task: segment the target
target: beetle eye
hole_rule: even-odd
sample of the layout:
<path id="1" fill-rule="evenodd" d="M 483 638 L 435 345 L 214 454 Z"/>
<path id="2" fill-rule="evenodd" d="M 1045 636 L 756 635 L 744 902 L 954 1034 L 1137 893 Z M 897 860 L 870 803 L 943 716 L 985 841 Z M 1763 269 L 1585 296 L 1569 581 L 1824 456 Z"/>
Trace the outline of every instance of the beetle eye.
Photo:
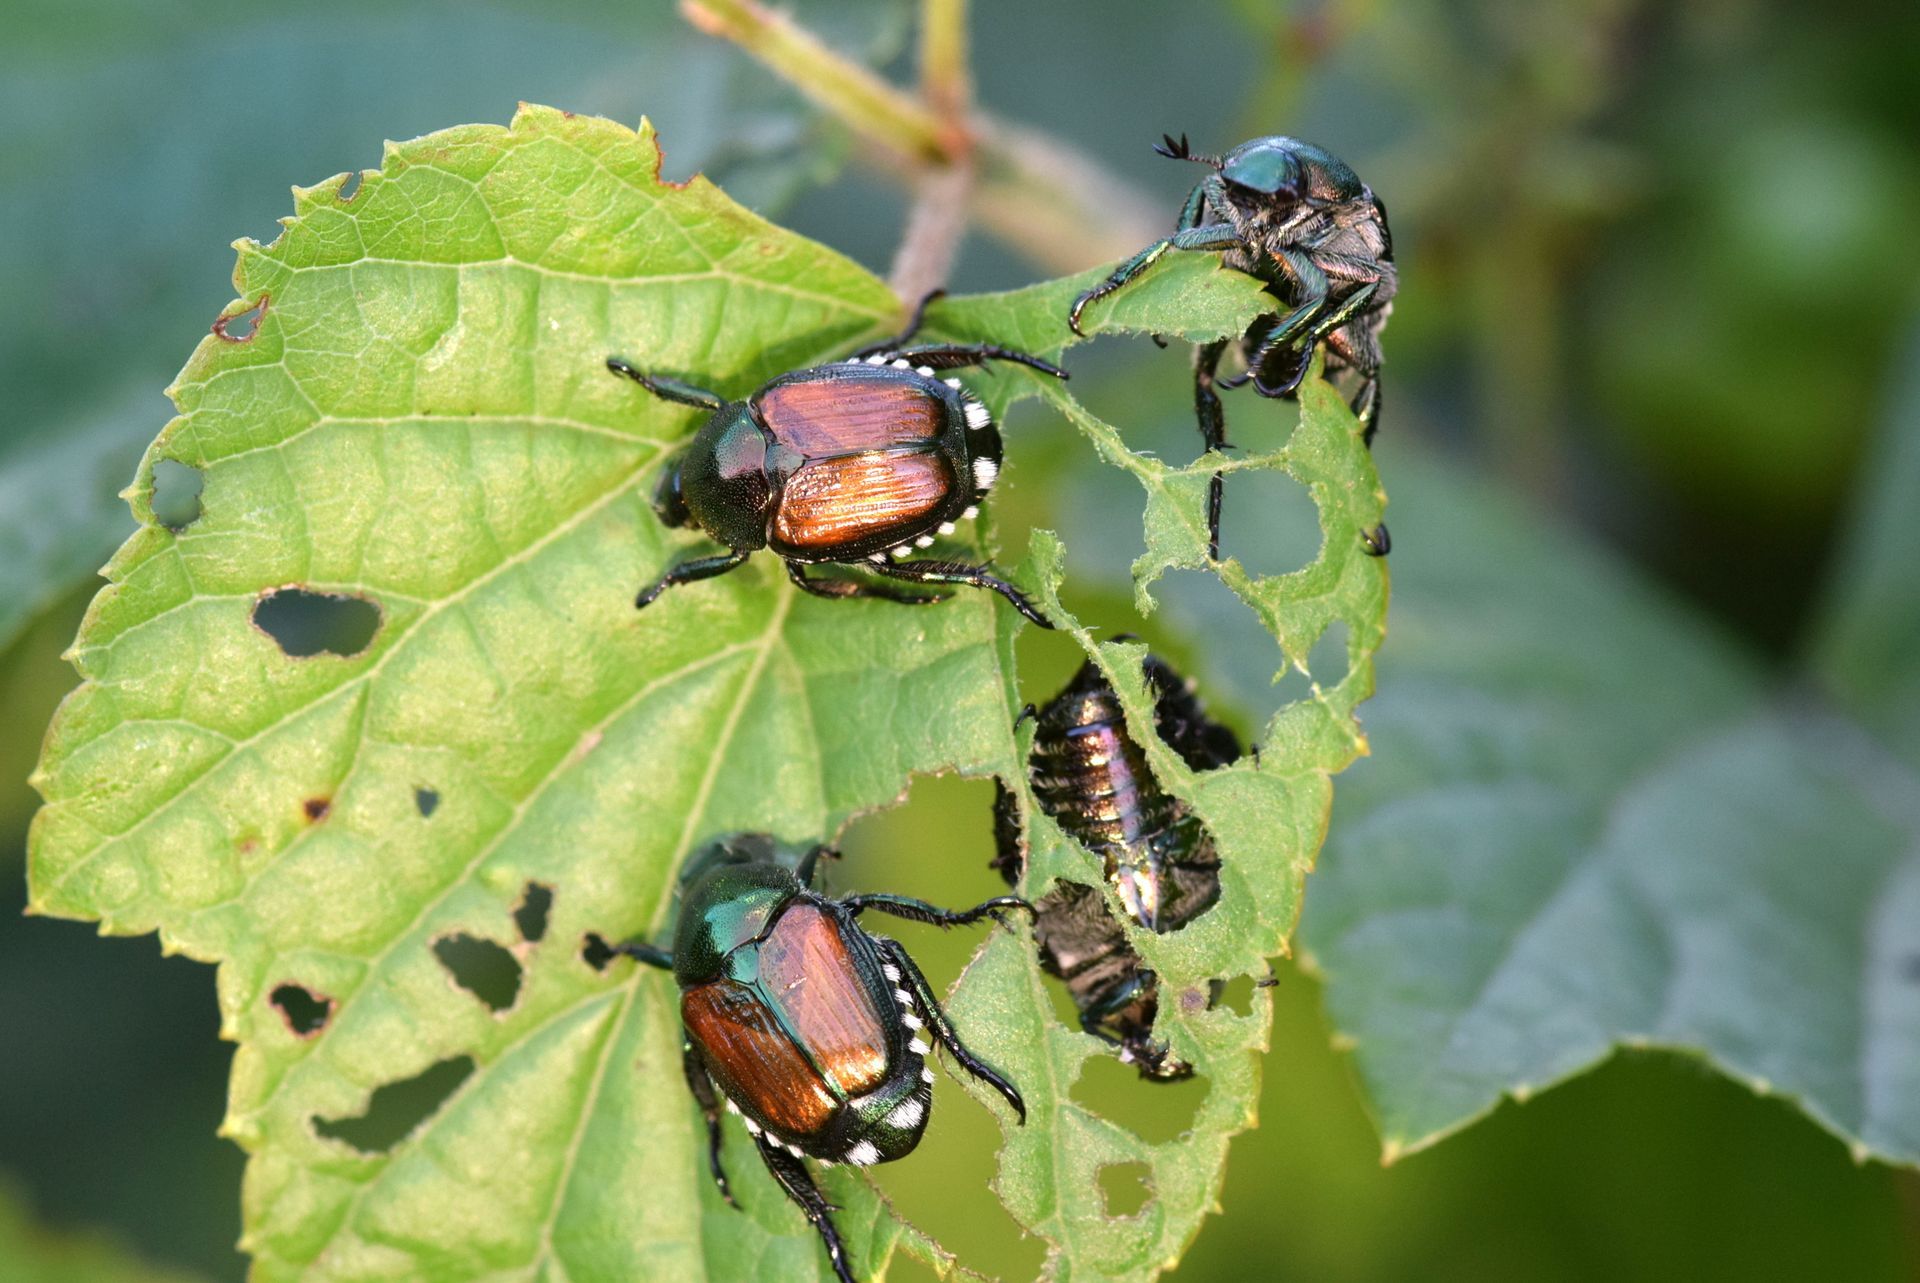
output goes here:
<path id="1" fill-rule="evenodd" d="M 664 474 L 656 490 L 653 504 L 662 523 L 671 528 L 685 527 L 691 519 L 681 484 L 681 468 L 677 460 Z"/>

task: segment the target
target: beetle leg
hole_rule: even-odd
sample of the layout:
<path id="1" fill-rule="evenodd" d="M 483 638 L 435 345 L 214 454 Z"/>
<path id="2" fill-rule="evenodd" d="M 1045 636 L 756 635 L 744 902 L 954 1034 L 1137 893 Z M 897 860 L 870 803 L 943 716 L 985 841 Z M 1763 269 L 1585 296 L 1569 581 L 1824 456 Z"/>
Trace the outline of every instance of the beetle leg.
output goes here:
<path id="1" fill-rule="evenodd" d="M 820 1192 L 801 1160 L 778 1148 L 764 1135 L 755 1138 L 760 1154 L 768 1169 L 790 1199 L 802 1210 L 822 1240 L 837 1278 L 842 1283 L 856 1283 L 846 1260 L 844 1246 L 831 1216 L 832 1207 Z"/>
<path id="2" fill-rule="evenodd" d="M 1145 248 L 1124 263 L 1104 280 L 1077 297 L 1069 312 L 1068 323 L 1074 333 L 1085 336 L 1080 321 L 1085 308 L 1091 303 L 1113 293 L 1128 284 L 1169 250 L 1223 250 L 1243 245 L 1240 235 L 1232 224 L 1223 222 L 1186 227 L 1170 237 Z"/>
<path id="3" fill-rule="evenodd" d="M 1207 451 L 1216 451 L 1226 447 L 1223 406 L 1215 386 L 1217 368 L 1229 340 L 1216 340 L 1195 347 L 1194 376 L 1194 398 L 1197 422 Z M 1208 555 L 1210 560 L 1219 561 L 1220 517 L 1223 494 L 1223 475 L 1217 470 L 1210 479 L 1208 499 Z"/>
<path id="4" fill-rule="evenodd" d="M 1253 352 L 1247 358 L 1247 370 L 1241 375 L 1222 381 L 1225 386 L 1237 387 L 1252 379 L 1258 392 L 1265 397 L 1290 397 L 1297 388 L 1309 367 L 1312 346 L 1327 330 L 1320 325 L 1331 288 L 1325 274 L 1311 258 L 1292 248 L 1282 248 L 1273 254 L 1299 286 L 1300 303 L 1266 329 Z M 1284 353 L 1291 351 L 1292 359 L 1277 378 L 1267 376 L 1268 369 Z"/>
<path id="5" fill-rule="evenodd" d="M 1025 867 L 1025 851 L 1021 836 L 1021 819 L 1018 802 L 1014 793 L 1004 782 L 996 777 L 996 793 L 993 809 L 996 854 L 990 865 L 1000 873 L 1010 885 L 1017 883 Z M 1021 717 L 1032 711 L 1032 705 L 1028 705 Z"/>
<path id="6" fill-rule="evenodd" d="M 962 563 L 929 561 L 913 562 L 887 562 L 870 562 L 868 569 L 880 574 L 910 582 L 925 583 L 959 583 L 992 590 L 1000 594 L 1022 614 L 1039 627 L 1051 630 L 1055 626 L 1042 615 L 1019 590 L 984 567 L 966 565 Z"/>
<path id="7" fill-rule="evenodd" d="M 817 844 L 803 855 L 794 870 L 796 878 L 806 887 L 812 887 L 819 863 L 823 858 L 836 860 L 840 859 L 840 852 L 829 844 Z"/>
<path id="8" fill-rule="evenodd" d="M 888 939 L 876 939 L 883 956 L 899 971 L 902 978 L 911 986 L 917 1003 L 926 1017 L 928 1027 L 935 1037 L 965 1070 L 998 1091 L 1013 1109 L 1022 1125 L 1026 1122 L 1026 1106 L 1018 1090 L 995 1070 L 972 1053 L 961 1041 L 937 999 L 924 975 L 899 943 Z"/>
<path id="9" fill-rule="evenodd" d="M 1379 427 L 1382 396 L 1378 377 L 1367 377 L 1357 392 L 1350 408 L 1363 423 L 1362 442 L 1370 448 Z"/>
<path id="10" fill-rule="evenodd" d="M 839 902 L 850 914 L 857 915 L 865 909 L 872 909 L 905 919 L 947 928 L 974 923 L 988 916 L 1005 925 L 999 914 L 1000 910 L 1023 909 L 1032 914 L 1034 909 L 1031 903 L 1017 896 L 994 897 L 966 910 L 948 910 L 913 898 L 884 893 L 871 893 L 846 897 Z"/>
<path id="11" fill-rule="evenodd" d="M 1370 446 L 1379 426 L 1381 396 L 1379 383 L 1380 357 L 1376 331 L 1363 328 L 1360 323 L 1333 330 L 1327 337 L 1328 353 L 1337 355 L 1359 374 L 1359 385 L 1349 403 L 1350 408 L 1363 425 L 1362 441 Z"/>
<path id="12" fill-rule="evenodd" d="M 1070 377 L 1064 370 L 1038 357 L 994 344 L 933 344 L 890 350 L 888 354 L 908 361 L 912 364 L 937 369 L 950 369 L 982 364 L 991 360 L 1011 361 L 1062 380 Z"/>
<path id="13" fill-rule="evenodd" d="M 922 328 L 925 314 L 930 305 L 947 294 L 945 287 L 938 287 L 931 290 L 918 301 L 904 330 L 894 336 L 863 348 L 852 354 L 848 359 L 861 359 L 885 353 L 891 355 L 908 342 Z"/>
<path id="14" fill-rule="evenodd" d="M 614 373 L 631 379 L 662 399 L 712 411 L 720 409 L 724 403 L 723 399 L 713 392 L 675 380 L 646 375 L 621 358 L 609 356 L 606 361 L 607 368 Z"/>
<path id="15" fill-rule="evenodd" d="M 667 571 L 662 577 L 638 595 L 635 602 L 636 608 L 645 608 L 669 588 L 677 585 L 711 578 L 735 569 L 746 561 L 751 550 L 735 549 L 727 553 L 683 562 Z"/>
<path id="16" fill-rule="evenodd" d="M 638 940 L 608 945 L 609 952 L 612 957 L 628 957 L 642 964 L 669 971 L 673 969 L 674 963 L 670 952 Z"/>
<path id="17" fill-rule="evenodd" d="M 703 1063 L 689 1040 L 683 1040 L 683 1072 L 690 1090 L 704 1115 L 708 1133 L 708 1155 L 711 1175 L 723 1199 L 737 1210 L 740 1206 L 732 1194 L 722 1161 L 722 1140 L 719 1096 Z"/>
<path id="18" fill-rule="evenodd" d="M 943 600 L 942 596 L 897 593 L 869 585 L 833 578 L 808 578 L 804 572 L 803 563 L 786 561 L 787 574 L 793 583 L 809 594 L 826 598 L 875 598 L 913 605 L 932 604 Z"/>

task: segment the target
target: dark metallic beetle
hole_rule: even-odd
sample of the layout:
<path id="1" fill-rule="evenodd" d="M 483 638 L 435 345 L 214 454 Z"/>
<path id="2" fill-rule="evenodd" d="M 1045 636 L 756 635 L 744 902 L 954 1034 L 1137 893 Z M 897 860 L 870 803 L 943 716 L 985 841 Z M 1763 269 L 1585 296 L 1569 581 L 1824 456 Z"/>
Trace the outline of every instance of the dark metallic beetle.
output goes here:
<path id="1" fill-rule="evenodd" d="M 1177 930 L 1205 912 L 1219 898 L 1218 859 L 1212 838 L 1196 816 L 1158 783 L 1139 745 L 1129 736 L 1117 694 L 1091 661 L 1038 713 L 1028 769 L 1038 803 L 1069 835 L 1103 859 L 1106 878 L 1138 925 L 1160 933 Z M 1038 902 L 1035 927 L 1043 968 L 1065 980 L 1086 1031 L 1118 1045 L 1122 1059 L 1137 1064 L 1143 1077 L 1164 1080 L 1186 1077 L 1192 1069 L 1151 1036 L 1158 998 L 1156 976 L 1146 968 L 1095 888 L 1063 882 Z M 1148 656 L 1143 673 L 1156 701 L 1156 728 L 1164 741 L 1197 771 L 1236 761 L 1242 749 L 1233 732 L 1208 717 L 1188 683 L 1157 657 Z M 1003 784 L 996 803 L 997 866 L 1011 883 L 1023 863 L 1016 802 Z"/>
<path id="2" fill-rule="evenodd" d="M 1195 347 L 1194 396 L 1199 427 L 1209 451 L 1225 446 L 1224 416 L 1215 384 L 1232 388 L 1250 380 L 1263 397 L 1293 397 L 1308 370 L 1315 345 L 1325 342 L 1327 374 L 1353 373 L 1357 385 L 1350 402 L 1369 444 L 1380 423 L 1380 340 L 1398 285 L 1385 207 L 1348 165 L 1320 147 L 1281 135 L 1254 139 L 1219 157 L 1193 154 L 1184 135 L 1177 142 L 1169 136 L 1154 150 L 1171 158 L 1195 161 L 1215 170 L 1192 189 L 1181 212 L 1175 234 L 1144 249 L 1074 301 L 1068 321 L 1077 334 L 1087 305 L 1120 289 L 1170 249 L 1224 251 L 1224 264 L 1259 278 L 1285 309 L 1259 317 L 1238 341 L 1246 372 L 1219 380 L 1215 372 L 1231 340 L 1218 340 Z M 1222 478 L 1215 473 L 1209 495 L 1210 555 L 1217 559 Z M 1384 555 L 1386 539 L 1367 540 L 1369 554 Z"/>
<path id="3" fill-rule="evenodd" d="M 934 603 L 938 596 L 899 593 L 845 579 L 806 577 L 808 563 L 856 563 L 880 575 L 920 584 L 962 583 L 997 591 L 1033 623 L 1052 626 L 1017 589 L 985 567 L 944 560 L 903 560 L 974 517 L 1000 472 L 1003 444 L 989 413 L 955 378 L 940 378 L 936 372 L 1005 359 L 1062 379 L 1065 372 L 1038 358 L 990 344 L 907 346 L 934 295 L 922 301 L 905 333 L 839 362 L 781 375 L 742 401 L 730 401 L 699 387 L 643 373 L 615 356 L 606 365 L 664 399 L 712 412 L 664 479 L 655 506 L 668 526 L 695 525 L 731 551 L 680 563 L 637 596 L 643 608 L 673 585 L 712 577 L 737 568 L 757 549 L 768 548 L 784 560 L 790 579 L 805 592 L 824 597 L 879 597 L 912 604 Z"/>
<path id="4" fill-rule="evenodd" d="M 808 889 L 824 846 L 800 853 L 762 834 L 742 834 L 714 843 L 690 861 L 684 871 L 672 953 L 635 941 L 611 950 L 673 972 L 681 993 L 685 1079 L 707 1119 L 711 1173 L 725 1199 L 733 1203 L 720 1152 L 720 1105 L 742 1116 L 770 1173 L 818 1231 L 839 1280 L 853 1282 L 829 1207 L 801 1159 L 865 1166 L 901 1158 L 916 1148 L 932 1105 L 931 1047 L 920 1035 L 926 1029 L 964 1069 L 1000 1092 L 1024 1124 L 1025 1104 L 1012 1084 L 965 1048 L 920 970 L 898 942 L 868 934 L 855 919 L 868 908 L 949 928 L 1031 906 L 1015 896 L 997 897 L 965 911 L 948 911 L 908 898 L 872 893 L 835 899 Z"/>

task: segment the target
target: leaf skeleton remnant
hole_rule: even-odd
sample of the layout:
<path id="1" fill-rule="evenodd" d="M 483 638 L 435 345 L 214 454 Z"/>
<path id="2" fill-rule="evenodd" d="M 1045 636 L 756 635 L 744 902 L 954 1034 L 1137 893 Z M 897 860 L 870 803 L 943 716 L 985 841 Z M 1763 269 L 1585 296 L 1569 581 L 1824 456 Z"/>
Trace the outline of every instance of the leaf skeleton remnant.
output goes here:
<path id="1" fill-rule="evenodd" d="M 301 191 L 277 241 L 242 244 L 234 283 L 243 300 L 272 297 L 246 342 L 207 335 L 171 389 L 180 414 L 159 434 L 129 495 L 141 528 L 114 557 L 73 651 L 84 681 L 57 716 L 36 783 L 47 800 L 30 835 L 31 904 L 218 963 L 223 1033 L 237 1042 L 225 1132 L 248 1150 L 243 1243 L 262 1282 L 420 1277 L 791 1279 L 825 1268 L 804 1221 L 756 1178 L 739 1181 L 752 1216 L 727 1215 L 706 1180 L 702 1121 L 680 1087 L 679 1021 L 670 986 L 608 967 L 574 945 L 592 931 L 659 938 L 682 856 L 718 832 L 834 835 L 850 817 L 895 800 L 915 773 L 993 774 L 1024 789 L 1009 621 L 985 593 L 926 608 L 812 599 L 761 565 L 634 612 L 631 596 L 695 543 L 653 516 L 651 485 L 696 418 L 606 375 L 609 351 L 704 374 L 730 393 L 837 357 L 900 328 L 900 301 L 847 258 L 763 222 L 702 180 L 662 184 L 653 132 L 529 106 L 508 127 L 466 126 L 395 146 L 343 202 L 344 177 Z M 1383 628 L 1387 574 L 1357 536 L 1380 521 L 1381 493 L 1352 416 L 1324 384 L 1308 382 L 1300 427 L 1280 450 L 1229 463 L 1293 476 L 1319 505 L 1321 554 L 1285 577 L 1218 569 L 1298 667 L 1330 623 L 1347 625 L 1347 675 L 1278 712 L 1259 760 L 1196 774 L 1154 737 L 1142 743 L 1156 776 L 1216 834 L 1223 862 L 1219 905 L 1179 934 L 1129 933 L 1141 957 L 1183 998 L 1217 977 L 1258 974 L 1284 945 L 1326 820 L 1331 776 L 1365 748 L 1353 720 Z M 1054 1020 L 1029 935 L 994 932 L 949 1001 L 976 1050 L 1021 1084 L 1036 1123 L 1005 1140 L 996 1191 L 1057 1262 L 1092 1277 L 1149 1278 L 1177 1256 L 1217 1197 L 1228 1137 L 1250 1125 L 1270 1012 L 1168 1002 L 1156 1029 L 1209 1083 L 1189 1137 L 1154 1144 L 1096 1115 L 1069 1094 L 1097 1043 Z M 1165 568 L 1204 566 L 1206 468 L 1143 459 L 1060 388 L 1043 398 L 1147 492 L 1139 600 Z M 1239 332 L 1263 302 L 1253 283 L 1192 258 L 1157 267 L 1100 315 L 1103 325 L 1202 337 Z M 1077 280 L 940 304 L 928 318 L 939 337 L 1057 355 Z M 1098 646 L 1057 600 L 1065 551 L 1043 531 L 1011 574 L 1109 672 L 1132 727 L 1153 724 L 1135 647 Z M 870 1273 L 898 1246 L 942 1264 L 950 1252 L 898 1217 L 857 1172 L 822 1173 L 853 1258 Z M 253 622 L 286 588 L 377 608 L 368 636 L 302 657 Z M 1026 799 L 1031 895 L 1061 877 L 1098 884 L 1098 866 Z M 163 458 L 201 471 L 205 510 L 176 530 L 151 510 L 152 468 Z M 435 942 L 482 941 L 518 966 L 514 993 L 466 985 Z M 1098 1172 L 1140 1163 L 1151 1198 L 1124 1222 L 1106 1216 Z M 965 377 L 998 420 L 1037 380 L 981 373 Z M 295 988 L 328 1005 L 304 1033 Z M 973 561 L 992 552 L 986 528 L 960 536 Z"/>

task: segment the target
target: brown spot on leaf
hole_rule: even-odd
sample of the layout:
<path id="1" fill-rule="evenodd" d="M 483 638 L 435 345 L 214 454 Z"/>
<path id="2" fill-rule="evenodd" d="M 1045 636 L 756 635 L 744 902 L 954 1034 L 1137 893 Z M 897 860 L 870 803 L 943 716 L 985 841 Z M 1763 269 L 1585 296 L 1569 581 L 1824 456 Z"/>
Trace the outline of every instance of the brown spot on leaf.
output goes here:
<path id="1" fill-rule="evenodd" d="M 306 799 L 303 805 L 304 812 L 309 822 L 317 823 L 325 819 L 330 812 L 331 804 L 331 798 L 323 796 L 317 796 Z"/>

